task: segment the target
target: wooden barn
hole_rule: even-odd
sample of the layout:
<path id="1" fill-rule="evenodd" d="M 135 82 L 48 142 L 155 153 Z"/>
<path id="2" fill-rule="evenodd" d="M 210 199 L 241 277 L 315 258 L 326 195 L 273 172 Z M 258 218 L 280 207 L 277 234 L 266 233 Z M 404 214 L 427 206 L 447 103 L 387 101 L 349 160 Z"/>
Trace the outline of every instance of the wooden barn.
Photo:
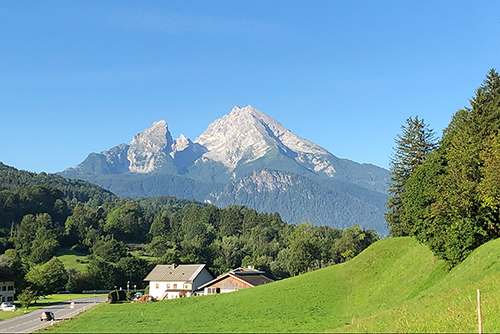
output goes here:
<path id="1" fill-rule="evenodd" d="M 275 279 L 271 276 L 265 273 L 264 271 L 248 270 L 242 268 L 238 268 L 226 273 L 199 287 L 196 291 L 196 295 L 206 295 L 220 293 L 227 293 L 239 290 L 273 282 Z"/>

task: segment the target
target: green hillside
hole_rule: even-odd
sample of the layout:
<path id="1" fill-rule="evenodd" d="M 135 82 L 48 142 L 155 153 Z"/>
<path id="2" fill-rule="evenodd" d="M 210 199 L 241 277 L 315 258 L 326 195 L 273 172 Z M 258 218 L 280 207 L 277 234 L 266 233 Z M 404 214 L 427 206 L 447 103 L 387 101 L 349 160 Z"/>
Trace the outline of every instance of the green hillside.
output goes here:
<path id="1" fill-rule="evenodd" d="M 272 170 L 258 170 L 240 180 L 229 183 L 221 190 L 213 192 L 206 197 L 213 204 L 219 207 L 225 207 L 232 204 L 248 206 L 258 211 L 269 212 L 278 211 L 285 221 L 295 223 L 310 222 L 316 225 L 325 225 L 340 229 L 344 229 L 358 224 L 367 229 L 374 229 L 383 236 L 389 232 L 384 218 L 386 194 L 364 188 L 354 184 L 339 180 L 315 180 L 296 174 Z M 262 189 L 262 184 L 253 179 L 262 178 L 269 182 L 269 178 L 274 178 L 274 187 Z"/>
<path id="2" fill-rule="evenodd" d="M 61 249 L 57 252 L 56 257 L 61 260 L 63 264 L 66 269 L 73 268 L 78 270 L 82 272 L 87 272 L 87 265 L 81 261 L 85 261 L 87 255 L 70 249 Z"/>
<path id="3" fill-rule="evenodd" d="M 86 202 L 91 201 L 100 206 L 103 202 L 116 200 L 117 197 L 109 191 L 89 182 L 81 180 L 64 178 L 56 174 L 48 174 L 44 172 L 40 173 L 35 173 L 17 169 L 13 167 L 4 164 L 0 161 L 0 190 L 16 191 L 24 187 L 35 185 L 49 185 L 62 191 L 68 200 L 75 199 L 81 202 Z"/>
<path id="4" fill-rule="evenodd" d="M 500 240 L 492 241 L 482 246 L 469 256 L 464 262 L 448 272 L 444 262 L 436 259 L 428 249 L 411 238 L 395 238 L 378 241 L 350 262 L 262 286 L 233 293 L 165 301 L 149 304 L 101 304 L 75 319 L 51 328 L 50 332 L 340 332 L 477 332 L 476 289 L 482 289 L 483 330 L 488 333 L 500 329 L 500 317 L 497 311 L 500 305 Z"/>

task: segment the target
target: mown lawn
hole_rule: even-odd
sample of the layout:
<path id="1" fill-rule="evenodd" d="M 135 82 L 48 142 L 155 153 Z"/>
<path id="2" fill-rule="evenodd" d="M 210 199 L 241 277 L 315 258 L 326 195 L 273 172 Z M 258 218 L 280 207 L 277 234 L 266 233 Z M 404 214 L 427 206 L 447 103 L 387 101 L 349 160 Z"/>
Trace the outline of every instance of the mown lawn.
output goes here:
<path id="1" fill-rule="evenodd" d="M 195 297 L 144 304 L 101 304 L 74 319 L 48 329 L 49 332 L 477 332 L 476 289 L 481 289 L 483 300 L 483 331 L 496 332 L 500 327 L 500 288 L 500 240 L 492 241 L 474 252 L 464 263 L 449 271 L 443 262 L 436 259 L 428 249 L 410 238 L 394 238 L 380 241 L 349 262 L 277 282 L 228 294 Z"/>

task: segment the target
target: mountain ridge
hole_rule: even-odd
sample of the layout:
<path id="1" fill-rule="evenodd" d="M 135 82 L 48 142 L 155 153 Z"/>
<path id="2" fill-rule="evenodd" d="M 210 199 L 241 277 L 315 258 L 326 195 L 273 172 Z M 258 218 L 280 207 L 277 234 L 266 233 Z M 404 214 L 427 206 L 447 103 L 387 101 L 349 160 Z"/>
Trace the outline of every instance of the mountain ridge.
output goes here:
<path id="1" fill-rule="evenodd" d="M 250 176 L 256 171 L 266 170 L 279 172 L 279 179 L 303 177 L 315 182 L 301 181 L 323 193 L 335 192 L 337 185 L 329 180 L 337 180 L 349 183 L 359 187 L 385 194 L 390 173 L 383 168 L 368 164 L 360 164 L 347 159 L 341 159 L 315 143 L 294 134 L 274 119 L 250 105 L 242 108 L 235 106 L 230 113 L 212 122 L 203 133 L 193 141 L 183 135 L 174 140 L 171 135 L 166 121 L 162 120 L 153 123 L 148 129 L 135 135 L 129 144 L 121 144 L 110 149 L 99 153 L 92 153 L 81 163 L 60 173 L 66 177 L 79 178 L 97 183 L 119 195 L 136 196 L 150 196 L 141 189 L 145 184 L 156 195 L 173 195 L 177 196 L 181 193 L 197 200 L 209 200 L 215 198 L 215 192 L 220 191 L 226 186 Z M 384 210 L 377 204 L 377 222 L 378 230 L 386 231 L 381 225 Z M 293 197 L 302 196 L 296 190 L 289 194 L 280 190 L 276 196 L 283 198 L 288 197 L 293 203 Z M 155 178 L 159 184 L 163 184 L 163 189 L 157 190 L 146 178 Z M 226 191 L 224 205 L 231 204 L 230 196 Z M 191 191 L 182 192 L 180 184 L 185 184 Z M 212 192 L 206 193 L 211 183 L 213 187 Z M 292 222 L 301 222 L 290 216 Z M 361 205 L 357 201 L 353 200 L 353 205 Z M 318 224 L 323 223 L 317 220 L 311 222 Z M 333 226 L 346 226 L 341 221 L 339 225 Z M 261 182 L 254 177 L 253 182 Z M 245 206 L 249 203 L 237 203 Z"/>

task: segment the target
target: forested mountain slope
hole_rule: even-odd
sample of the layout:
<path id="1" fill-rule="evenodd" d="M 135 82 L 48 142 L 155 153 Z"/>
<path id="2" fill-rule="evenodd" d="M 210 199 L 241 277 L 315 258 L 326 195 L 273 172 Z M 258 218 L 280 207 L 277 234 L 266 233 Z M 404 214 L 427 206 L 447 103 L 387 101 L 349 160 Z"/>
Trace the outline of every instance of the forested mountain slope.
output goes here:
<path id="1" fill-rule="evenodd" d="M 388 230 L 383 215 L 385 208 L 386 196 L 379 192 L 374 191 L 343 181 L 333 179 L 318 182 L 297 174 L 270 170 L 256 170 L 247 176 L 237 181 L 231 182 L 222 189 L 213 191 L 205 198 L 211 203 L 221 207 L 233 204 L 250 206 L 258 211 L 269 212 L 278 211 L 286 221 L 299 222 L 307 221 L 317 223 L 321 222 L 329 226 L 344 229 L 357 224 L 366 228 L 374 229 L 383 235 L 387 234 Z"/>
<path id="2" fill-rule="evenodd" d="M 64 178 L 57 174 L 35 173 L 17 169 L 13 167 L 4 164 L 0 162 L 0 190 L 4 190 L 15 191 L 23 187 L 37 185 L 49 185 L 62 191 L 65 197 L 70 200 L 75 199 L 81 202 L 86 202 L 92 199 L 95 203 L 99 204 L 116 199 L 116 196 L 111 192 L 101 187 L 86 181 L 75 179 Z"/>
<path id="3" fill-rule="evenodd" d="M 342 231 L 328 226 L 296 225 L 283 221 L 279 213 L 258 212 L 245 206 L 230 205 L 222 209 L 210 204 L 167 196 L 132 198 L 120 198 L 112 195 L 109 201 L 103 202 L 97 187 L 84 182 L 85 186 L 95 187 L 98 195 L 85 202 L 66 197 L 61 190 L 42 181 L 52 181 L 51 177 L 57 179 L 56 185 L 62 185 L 67 190 L 77 194 L 80 188 L 72 189 L 73 184 L 79 185 L 81 181 L 67 180 L 60 177 L 19 171 L 11 167 L 3 166 L 3 187 L 13 190 L 0 190 L 0 270 L 18 278 L 16 289 L 21 292 L 25 288 L 41 292 L 68 290 L 74 292 L 112 286 L 123 286 L 126 281 L 143 288 L 143 279 L 154 264 L 187 263 L 204 263 L 217 275 L 235 268 L 250 265 L 279 277 L 286 277 L 348 260 L 379 239 L 375 231 L 353 226 Z M 66 271 L 63 263 L 53 256 L 76 253 L 85 264 L 83 273 L 73 269 Z M 59 277 L 54 280 L 54 267 Z"/>

